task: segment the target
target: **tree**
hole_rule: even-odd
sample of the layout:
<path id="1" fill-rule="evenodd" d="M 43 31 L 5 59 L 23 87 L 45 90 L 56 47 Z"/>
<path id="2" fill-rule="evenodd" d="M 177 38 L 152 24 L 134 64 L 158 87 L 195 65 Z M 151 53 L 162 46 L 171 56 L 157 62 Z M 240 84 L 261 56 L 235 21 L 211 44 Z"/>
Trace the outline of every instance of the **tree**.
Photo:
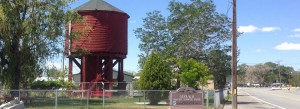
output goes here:
<path id="1" fill-rule="evenodd" d="M 204 1 L 200 0 L 191 0 L 191 3 L 183 3 L 175 1 L 171 1 L 169 4 L 169 8 L 170 14 L 168 17 L 164 17 L 159 11 L 155 11 L 147 13 L 147 17 L 143 19 L 144 23 L 143 27 L 135 29 L 136 36 L 141 40 L 139 47 L 141 51 L 139 64 L 142 66 L 151 51 L 156 51 L 160 54 L 166 59 L 171 57 L 181 59 L 188 59 L 192 58 L 198 61 L 198 62 L 202 62 L 208 65 L 210 69 L 212 69 L 210 73 L 214 74 L 214 76 L 220 75 L 225 76 L 230 70 L 230 57 L 228 60 L 228 52 L 230 52 L 230 46 L 225 44 L 225 42 L 231 40 L 231 23 L 228 18 L 224 15 L 216 12 L 215 6 L 211 0 Z M 217 57 L 210 56 L 213 51 L 219 51 Z M 226 66 L 219 69 L 214 70 L 218 66 Z M 209 61 L 210 59 L 214 59 L 214 61 Z M 214 79 L 220 79 L 219 77 Z M 222 77 L 223 79 L 226 77 Z"/>
<path id="2" fill-rule="evenodd" d="M 47 70 L 47 76 L 50 78 L 54 79 L 56 81 L 64 81 L 64 77 L 65 79 L 67 77 L 67 73 L 62 71 L 63 70 L 60 70 L 55 67 L 52 68 L 48 69 Z M 65 69 L 64 71 L 66 71 Z"/>
<path id="3" fill-rule="evenodd" d="M 157 53 L 162 54 L 166 51 L 171 41 L 171 37 L 167 27 L 168 24 L 167 23 L 166 18 L 163 17 L 163 15 L 161 15 L 159 11 L 155 11 L 147 13 L 147 17 L 143 19 L 144 24 L 143 27 L 145 28 L 137 28 L 135 31 L 136 36 L 141 40 L 141 43 L 139 45 L 140 50 L 143 53 L 139 54 L 139 58 L 140 56 L 139 63 L 140 67 L 143 67 L 145 61 L 152 51 L 156 51 Z M 162 55 L 165 56 L 167 55 Z"/>
<path id="4" fill-rule="evenodd" d="M 247 74 L 246 74 L 248 78 L 248 81 L 261 84 L 262 85 L 266 84 L 264 82 L 267 76 L 270 72 L 271 68 L 267 65 L 261 64 L 255 64 L 257 65 L 247 67 Z"/>
<path id="5" fill-rule="evenodd" d="M 64 72 L 65 70 L 64 71 L 60 70 L 55 67 L 51 67 L 53 68 L 48 68 L 46 73 L 47 73 L 48 80 L 44 80 L 40 81 L 41 80 L 33 81 L 30 85 L 29 83 L 30 89 L 47 90 L 61 89 L 74 88 L 74 86 L 72 82 L 66 81 L 63 79 L 67 77 L 66 72 Z M 43 94 L 44 97 L 46 97 L 46 96 L 48 92 L 49 91 L 45 91 Z"/>
<path id="6" fill-rule="evenodd" d="M 291 72 L 295 72 L 294 71 L 293 67 L 281 65 L 277 67 L 280 67 L 278 69 L 280 70 L 281 82 L 284 83 L 288 83 L 289 79 L 288 81 Z"/>
<path id="7" fill-rule="evenodd" d="M 208 65 L 210 69 L 209 73 L 213 75 L 214 77 L 214 85 L 215 89 L 221 89 L 225 88 L 226 81 L 226 76 L 231 74 L 231 55 L 230 57 L 227 53 L 227 51 L 231 49 L 225 49 L 221 50 L 214 50 L 210 51 L 210 53 L 205 57 L 207 57 L 205 63 L 206 61 L 206 65 Z"/>
<path id="8" fill-rule="evenodd" d="M 146 61 L 141 72 L 141 76 L 139 82 L 139 88 L 141 88 L 143 90 L 167 90 L 171 89 L 171 85 L 170 70 L 169 66 L 164 62 L 162 58 L 158 53 L 154 52 L 152 52 Z M 150 100 L 150 104 L 157 104 L 161 99 L 161 98 L 165 95 L 157 91 L 149 91 L 151 92 L 147 93 Z"/>
<path id="9" fill-rule="evenodd" d="M 297 74 L 293 74 L 293 77 L 289 80 L 291 81 L 289 81 L 291 85 L 295 87 L 299 87 L 300 85 L 300 73 L 295 73 Z"/>
<path id="10" fill-rule="evenodd" d="M 277 76 L 272 76 L 273 79 L 273 83 L 276 79 L 278 83 L 281 79 L 281 82 L 286 83 L 288 83 L 289 79 L 288 81 L 291 72 L 295 72 L 294 68 L 289 66 L 280 65 L 272 62 L 266 62 L 265 65 L 267 65 L 271 67 L 271 72 Z M 280 79 L 279 77 L 280 75 Z"/>
<path id="11" fill-rule="evenodd" d="M 263 64 L 267 65 L 273 69 L 277 69 L 275 68 L 279 65 L 278 64 L 271 62 L 267 62 Z"/>
<path id="12" fill-rule="evenodd" d="M 270 85 L 275 82 L 275 81 L 278 76 L 279 75 L 274 74 L 273 72 L 269 72 L 266 76 L 264 80 L 264 84 L 265 83 L 268 85 Z"/>
<path id="13" fill-rule="evenodd" d="M 248 65 L 244 64 L 240 64 L 242 65 L 238 65 L 237 68 L 237 79 L 238 83 L 246 83 L 246 74 Z"/>
<path id="14" fill-rule="evenodd" d="M 5 87 L 12 89 L 26 88 L 26 83 L 31 82 L 39 75 L 43 72 L 43 70 L 46 61 L 57 54 L 57 53 L 61 53 L 63 40 L 64 42 L 65 29 L 67 21 L 78 21 L 78 15 L 76 12 L 68 10 L 69 9 L 69 5 L 73 0 L 5 0 L 0 0 L 0 45 L 1 76 L 1 80 Z M 16 94 L 12 95 L 16 97 Z"/>
<path id="15" fill-rule="evenodd" d="M 180 79 L 182 82 L 183 83 L 189 87 L 194 87 L 192 88 L 198 89 L 199 85 L 204 86 L 208 85 L 208 83 L 207 81 L 212 78 L 212 75 L 209 74 L 209 68 L 205 65 L 201 63 L 200 63 L 193 59 L 188 59 L 190 60 L 179 60 L 178 62 L 179 68 L 181 72 L 179 75 Z"/>
<path id="16" fill-rule="evenodd" d="M 176 50 L 175 55 L 180 58 L 184 58 L 187 59 L 191 58 L 200 59 L 208 53 L 213 50 L 220 50 L 221 47 L 227 47 L 227 45 L 222 45 L 231 38 L 231 33 L 230 29 L 231 27 L 231 23 L 225 15 L 217 13 L 215 9 L 215 6 L 211 0 L 204 1 L 200 0 L 191 0 L 191 3 L 184 3 L 173 1 L 170 2 L 169 7 L 171 14 L 168 19 L 169 19 L 169 25 L 170 33 L 173 37 L 173 45 Z"/>
<path id="17" fill-rule="evenodd" d="M 263 64 L 262 64 L 249 65 L 243 64 L 239 66 L 238 67 L 238 77 L 243 76 L 245 77 L 245 82 L 259 83 L 262 85 L 270 85 L 273 83 L 278 82 L 281 80 L 282 83 L 289 83 L 293 77 L 292 78 L 291 72 L 295 72 L 293 67 L 286 66 L 277 64 L 272 62 L 267 62 Z M 246 67 L 246 72 L 244 76 L 243 72 L 243 69 L 245 69 Z M 241 75 L 239 73 L 242 72 Z"/>

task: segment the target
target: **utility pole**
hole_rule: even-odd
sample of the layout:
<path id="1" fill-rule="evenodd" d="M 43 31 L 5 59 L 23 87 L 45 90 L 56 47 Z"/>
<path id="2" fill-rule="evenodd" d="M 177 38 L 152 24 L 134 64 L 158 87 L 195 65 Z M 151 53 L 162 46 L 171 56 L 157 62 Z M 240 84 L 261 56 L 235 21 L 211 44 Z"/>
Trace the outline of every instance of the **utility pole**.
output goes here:
<path id="1" fill-rule="evenodd" d="M 278 61 L 278 68 L 279 80 L 280 86 L 281 84 L 281 80 L 280 67 L 280 61 Z"/>
<path id="2" fill-rule="evenodd" d="M 237 74 L 236 76 L 237 68 L 237 37 L 236 39 L 237 35 L 237 30 L 236 25 L 237 27 L 236 16 L 236 0 L 233 0 L 233 13 L 232 30 L 232 109 L 237 109 Z"/>

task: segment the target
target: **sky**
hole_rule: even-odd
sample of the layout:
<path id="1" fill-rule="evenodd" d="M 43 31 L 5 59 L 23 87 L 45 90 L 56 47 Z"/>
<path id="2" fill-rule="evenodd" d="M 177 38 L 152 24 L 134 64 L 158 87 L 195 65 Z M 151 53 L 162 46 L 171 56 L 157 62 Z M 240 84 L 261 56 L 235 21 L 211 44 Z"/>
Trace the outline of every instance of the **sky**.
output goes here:
<path id="1" fill-rule="evenodd" d="M 240 54 L 238 58 L 238 64 L 246 64 L 251 65 L 268 62 L 273 62 L 282 65 L 294 67 L 295 70 L 300 70 L 300 5 L 300 0 L 237 0 L 237 21 L 238 31 L 243 33 L 237 38 L 237 43 Z M 140 51 L 138 47 L 140 40 L 135 37 L 134 30 L 135 29 L 143 26 L 143 18 L 145 18 L 147 13 L 156 10 L 160 11 L 166 18 L 169 14 L 168 7 L 169 0 L 104 0 L 107 2 L 127 13 L 130 17 L 128 21 L 128 55 L 124 62 L 124 71 L 137 72 L 141 69 L 138 66 L 138 55 Z M 227 16 L 227 17 L 232 18 L 232 0 L 213 0 L 216 6 L 216 11 Z M 88 1 L 86 0 L 77 0 L 72 6 L 72 8 L 77 7 Z M 51 62 L 56 65 L 60 67 L 60 62 Z M 176 0 L 183 2 L 189 2 L 189 0 Z"/>

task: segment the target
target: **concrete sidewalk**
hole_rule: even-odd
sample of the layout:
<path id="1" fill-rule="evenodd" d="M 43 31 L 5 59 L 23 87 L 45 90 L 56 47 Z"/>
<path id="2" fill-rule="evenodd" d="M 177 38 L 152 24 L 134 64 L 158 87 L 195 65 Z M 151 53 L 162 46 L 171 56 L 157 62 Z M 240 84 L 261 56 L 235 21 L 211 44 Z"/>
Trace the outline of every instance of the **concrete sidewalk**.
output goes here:
<path id="1" fill-rule="evenodd" d="M 237 96 L 238 102 L 238 109 L 279 109 L 275 107 L 267 104 L 256 99 L 250 95 L 247 94 L 247 93 L 240 91 L 238 93 L 238 98 Z M 220 109 L 232 109 L 232 103 L 231 101 L 227 101 L 223 106 L 224 107 Z"/>

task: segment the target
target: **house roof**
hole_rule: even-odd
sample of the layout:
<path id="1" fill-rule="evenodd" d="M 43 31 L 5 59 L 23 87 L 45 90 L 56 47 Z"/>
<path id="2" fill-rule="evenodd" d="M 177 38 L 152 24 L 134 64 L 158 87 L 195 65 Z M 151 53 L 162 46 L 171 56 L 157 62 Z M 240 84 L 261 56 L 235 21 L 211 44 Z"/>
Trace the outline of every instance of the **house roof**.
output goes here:
<path id="1" fill-rule="evenodd" d="M 124 13 L 126 13 L 121 10 L 115 7 L 108 3 L 103 0 L 91 0 L 78 7 L 73 10 L 75 10 L 79 11 L 80 10 L 97 10 L 110 11 L 114 11 Z"/>

